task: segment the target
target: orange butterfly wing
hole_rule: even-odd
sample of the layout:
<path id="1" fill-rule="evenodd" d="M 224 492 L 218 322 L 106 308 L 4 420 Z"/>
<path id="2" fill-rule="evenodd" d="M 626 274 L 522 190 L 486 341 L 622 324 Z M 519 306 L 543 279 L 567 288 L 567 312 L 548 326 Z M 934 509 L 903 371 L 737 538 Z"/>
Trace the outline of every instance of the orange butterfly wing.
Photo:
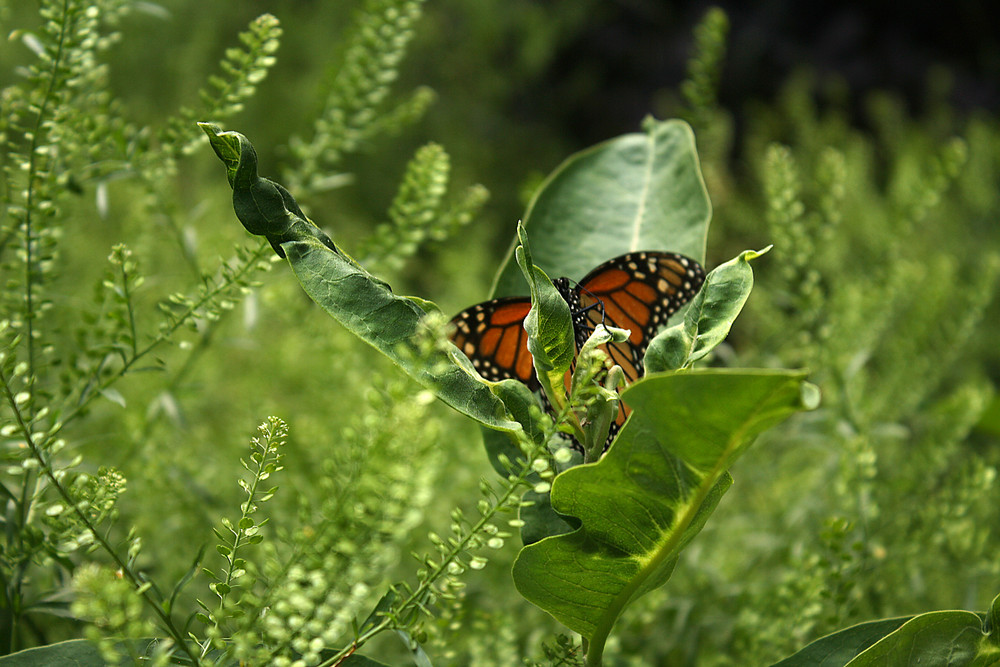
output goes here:
<path id="1" fill-rule="evenodd" d="M 527 335 L 522 325 L 531 307 L 530 299 L 526 297 L 506 297 L 478 304 L 459 313 L 452 321 L 454 332 L 451 337 L 453 343 L 471 360 L 476 371 L 487 380 L 498 381 L 505 379 L 516 379 L 526 384 L 534 391 L 540 386 L 534 374 L 533 361 L 527 346 Z"/>
<path id="2" fill-rule="evenodd" d="M 704 271 L 698 263 L 682 255 L 664 252 L 646 251 L 625 254 L 608 261 L 596 268 L 580 281 L 577 292 L 581 310 L 586 320 L 583 328 L 592 330 L 599 323 L 630 330 L 629 340 L 621 343 L 611 343 L 603 347 L 611 362 L 622 367 L 628 384 L 643 376 L 643 357 L 649 342 L 673 314 L 696 294 L 704 281 Z M 611 436 L 615 434 L 630 413 L 628 406 L 622 403 Z M 584 331 L 584 340 L 590 331 Z"/>
<path id="3" fill-rule="evenodd" d="M 603 346 L 611 363 L 621 366 L 629 384 L 643 375 L 642 359 L 649 342 L 673 314 L 695 295 L 704 281 L 704 270 L 696 261 L 675 253 L 648 251 L 629 253 L 609 260 L 588 273 L 576 288 L 570 288 L 568 280 L 560 278 L 554 282 L 572 309 L 576 346 L 581 346 L 598 323 L 630 330 L 629 340 Z M 475 369 L 487 380 L 517 379 L 536 391 L 540 387 L 527 346 L 527 335 L 522 325 L 532 305 L 528 297 L 506 297 L 482 303 L 465 310 L 453 318 L 454 332 L 450 338 L 471 360 Z M 608 438 L 609 445 L 631 411 L 623 402 Z"/>

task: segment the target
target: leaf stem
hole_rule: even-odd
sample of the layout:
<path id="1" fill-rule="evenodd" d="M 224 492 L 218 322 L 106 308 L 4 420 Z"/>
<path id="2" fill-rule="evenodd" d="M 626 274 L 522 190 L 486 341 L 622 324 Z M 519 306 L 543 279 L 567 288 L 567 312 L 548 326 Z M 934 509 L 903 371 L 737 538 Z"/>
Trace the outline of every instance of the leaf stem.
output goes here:
<path id="1" fill-rule="evenodd" d="M 140 360 L 149 354 L 165 342 L 199 309 L 228 289 L 241 277 L 249 272 L 270 248 L 262 241 L 259 246 L 238 271 L 232 275 L 231 279 L 216 286 L 216 288 L 204 294 L 201 299 L 193 303 L 167 327 L 163 328 L 157 336 L 146 346 L 137 350 L 132 358 L 123 360 L 123 365 L 118 371 L 110 375 L 102 382 L 98 382 L 99 369 L 103 368 L 103 364 L 95 372 L 87 386 L 81 393 L 76 404 L 52 428 L 47 435 L 49 439 L 55 436 L 87 406 L 91 400 L 122 377 Z"/>
<path id="2" fill-rule="evenodd" d="M 131 349 L 133 358 L 137 358 L 138 346 L 138 334 L 136 324 L 134 309 L 129 289 L 128 258 L 127 251 L 123 250 L 121 268 L 123 297 L 126 305 L 129 323 L 129 330 L 131 341 Z"/>

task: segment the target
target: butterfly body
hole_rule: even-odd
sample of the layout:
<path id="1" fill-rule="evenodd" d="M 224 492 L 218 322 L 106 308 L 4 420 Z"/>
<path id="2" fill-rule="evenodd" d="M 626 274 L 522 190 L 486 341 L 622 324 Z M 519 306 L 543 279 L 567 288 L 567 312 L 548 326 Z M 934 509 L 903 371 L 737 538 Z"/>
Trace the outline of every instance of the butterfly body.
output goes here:
<path id="1" fill-rule="evenodd" d="M 632 252 L 613 258 L 592 270 L 577 284 L 564 277 L 552 282 L 570 307 L 577 350 L 581 347 L 598 324 L 630 330 L 629 340 L 602 346 L 611 363 L 622 367 L 627 382 L 633 382 L 643 375 L 643 357 L 649 342 L 672 315 L 695 295 L 704 281 L 704 270 L 696 261 L 680 254 L 656 251 Z M 536 391 L 540 386 L 535 374 L 523 323 L 532 305 L 529 297 L 503 297 L 472 306 L 454 317 L 452 340 L 469 358 L 477 372 L 488 380 L 518 379 Z M 612 438 L 629 412 L 624 406 L 611 433 Z"/>

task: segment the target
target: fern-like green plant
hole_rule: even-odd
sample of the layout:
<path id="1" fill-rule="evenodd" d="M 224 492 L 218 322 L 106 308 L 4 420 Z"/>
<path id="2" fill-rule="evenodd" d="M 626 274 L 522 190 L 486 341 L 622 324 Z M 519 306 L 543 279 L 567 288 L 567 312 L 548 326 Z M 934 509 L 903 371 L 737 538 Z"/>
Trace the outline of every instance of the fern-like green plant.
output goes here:
<path id="1" fill-rule="evenodd" d="M 171 171 L 163 165 L 179 153 L 157 151 L 132 143 L 142 134 L 127 122 L 107 89 L 108 67 L 100 60 L 120 37 L 114 28 L 129 9 L 127 3 L 112 1 L 102 3 L 42 2 L 42 30 L 20 35 L 37 59 L 22 82 L 4 90 L 4 200 L 0 249 L 5 285 L 2 307 L 2 426 L 8 475 L 2 484 L 9 507 L 0 567 L 4 584 L 0 648 L 5 654 L 41 637 L 37 618 L 52 613 L 66 615 L 67 605 L 50 601 L 93 549 L 114 565 L 121 590 L 107 601 L 130 589 L 125 615 L 132 615 L 139 600 L 177 650 L 187 652 L 185 636 L 171 615 L 173 598 L 164 598 L 137 565 L 142 540 L 134 533 L 122 541 L 113 535 L 118 499 L 127 484 L 121 472 L 98 462 L 88 463 L 79 452 L 80 424 L 101 398 L 125 406 L 127 397 L 115 385 L 152 361 L 180 329 L 200 319 L 214 319 L 248 287 L 263 255 L 248 251 L 194 288 L 190 296 L 179 294 L 158 323 L 140 305 L 145 280 L 133 251 L 120 243 L 112 249 L 108 274 L 98 279 L 93 302 L 77 321 L 54 308 L 67 284 L 59 269 L 63 266 L 68 223 L 94 222 L 101 209 L 82 215 L 70 197 L 115 173 L 131 173 L 150 184 Z M 238 61 L 229 71 L 231 76 L 261 79 L 260 60 L 240 59 L 234 50 L 229 57 Z M 103 577 L 91 565 L 80 573 L 79 587 L 96 595 Z M 140 615 L 107 630 L 133 636 L 132 630 L 149 627 Z"/>
<path id="2" fill-rule="evenodd" d="M 330 172 L 345 155 L 356 151 L 379 135 L 396 131 L 420 118 L 433 100 L 434 94 L 429 88 L 418 88 L 405 100 L 388 109 L 384 108 L 422 11 L 423 0 L 366 0 L 343 43 L 341 60 L 331 68 L 331 79 L 325 105 L 315 121 L 310 139 L 293 138 L 289 147 L 298 162 L 283 174 L 291 188 L 303 197 L 345 183 L 344 175 Z"/>
<path id="3" fill-rule="evenodd" d="M 9 480 L 3 486 L 9 505 L 0 567 L 5 588 L 0 649 L 5 653 L 43 639 L 35 618 L 50 611 L 66 614 L 67 605 L 48 601 L 76 572 L 77 616 L 96 622 L 104 612 L 113 617 L 99 648 L 107 660 L 117 651 L 164 660 L 213 661 L 221 655 L 301 655 L 302 646 L 285 636 L 261 649 L 260 605 L 274 605 L 273 621 L 304 580 L 324 571 L 308 565 L 323 553 L 303 536 L 292 554 L 270 554 L 269 564 L 252 562 L 240 553 L 259 538 L 261 525 L 251 516 L 262 498 L 252 483 L 233 537 L 218 545 L 228 560 L 213 588 L 219 604 L 203 608 L 204 633 L 194 634 L 174 613 L 202 557 L 166 593 L 145 574 L 143 539 L 134 529 L 117 538 L 118 498 L 127 485 L 122 473 L 76 453 L 89 416 L 105 402 L 131 410 L 133 398 L 121 386 L 138 371 L 167 371 L 165 390 L 153 404 L 177 415 L 175 392 L 236 304 L 253 291 L 253 273 L 266 267 L 267 244 L 237 249 L 234 258 L 206 269 L 176 202 L 173 182 L 181 161 L 204 135 L 190 120 L 195 116 L 222 120 L 241 110 L 275 62 L 281 30 L 274 16 L 262 15 L 239 38 L 243 46 L 225 51 L 222 76 L 210 78 L 197 108 L 181 108 L 159 128 L 136 127 L 108 90 L 109 67 L 100 60 L 121 37 L 114 29 L 131 8 L 127 3 L 108 0 L 102 3 L 49 2 L 42 5 L 43 30 L 19 35 L 38 60 L 22 82 L 3 90 L 3 211 L 0 248 L 5 284 L 0 315 L 3 440 Z M 359 11 L 341 74 L 335 77 L 327 113 L 334 121 L 340 154 L 416 118 L 431 98 L 423 88 L 408 102 L 387 111 L 380 108 L 419 13 L 419 3 L 369 3 Z M 396 262 L 414 253 L 422 242 L 442 239 L 467 222 L 485 200 L 485 189 L 473 187 L 460 202 L 445 204 L 449 165 L 445 150 L 432 144 L 413 163 L 390 215 L 393 231 L 384 230 L 372 261 Z M 111 183 L 126 180 L 142 214 L 155 213 L 168 235 L 152 226 L 134 227 L 134 244 L 115 243 L 104 275 L 95 275 L 91 301 L 73 319 L 52 308 L 69 284 L 60 276 L 67 222 L 87 224 L 108 213 Z M 416 506 L 398 497 L 382 523 L 383 541 L 370 541 L 371 557 L 342 600 L 318 599 L 321 609 L 339 608 L 342 615 L 371 602 L 364 579 L 380 584 L 393 560 L 384 561 L 377 546 L 401 530 Z M 190 266 L 196 283 L 171 292 L 158 283 L 152 292 L 143 267 L 162 259 L 163 242 L 172 236 L 176 253 Z M 250 467 L 258 482 L 277 470 L 273 446 L 283 436 L 273 423 Z M 96 194 L 94 211 L 70 205 L 68 198 L 85 190 Z M 182 360 L 169 367 L 161 355 L 178 341 Z M 151 633 L 167 638 L 152 645 L 123 641 Z M 406 474 L 415 495 L 429 483 L 426 478 Z M 114 568 L 99 567 L 86 554 L 95 548 Z M 344 511 L 345 496 L 339 493 L 337 503 L 324 509 L 335 516 Z M 149 438 L 154 420 L 150 417 L 141 433 Z M 238 598 L 231 597 L 236 583 L 246 584 Z M 392 236 L 406 240 L 405 248 L 393 247 Z"/>

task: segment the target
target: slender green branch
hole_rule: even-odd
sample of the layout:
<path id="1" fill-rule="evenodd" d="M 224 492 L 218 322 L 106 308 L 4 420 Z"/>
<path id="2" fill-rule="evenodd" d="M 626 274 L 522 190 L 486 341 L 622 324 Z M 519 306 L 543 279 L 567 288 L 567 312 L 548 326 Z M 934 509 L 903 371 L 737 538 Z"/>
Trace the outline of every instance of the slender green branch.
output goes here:
<path id="1" fill-rule="evenodd" d="M 32 214 L 35 196 L 35 182 L 38 175 L 39 149 L 48 107 L 55 94 L 56 85 L 59 79 L 58 71 L 62 61 L 68 23 L 68 0 L 64 0 L 56 53 L 51 62 L 51 71 L 48 82 L 48 87 L 39 105 L 29 145 L 28 157 L 29 161 L 27 177 L 24 219 L 25 273 L 25 323 L 27 335 L 27 354 L 28 358 L 27 391 L 33 396 L 36 371 L 34 351 L 34 311 L 33 274 L 35 267 L 32 239 Z"/>
<path id="2" fill-rule="evenodd" d="M 37 372 L 35 334 L 35 303 L 34 274 L 36 270 L 33 219 L 36 195 L 36 182 L 40 172 L 39 160 L 42 153 L 39 149 L 41 145 L 49 106 L 54 97 L 59 77 L 59 69 L 62 63 L 69 24 L 68 0 L 64 0 L 56 52 L 51 62 L 47 88 L 40 101 L 29 143 L 27 176 L 23 224 L 24 242 L 24 318 L 26 338 L 27 358 L 26 390 L 30 397 L 34 397 Z M 33 499 L 37 491 L 38 475 L 33 471 L 27 469 L 21 491 L 21 498 L 15 503 L 18 519 L 17 541 L 22 541 L 24 527 L 29 521 Z M 11 612 L 10 650 L 15 650 L 13 629 L 17 626 L 21 607 L 20 602 L 22 577 L 18 576 L 11 582 L 15 589 L 7 594 L 15 600 L 9 600 Z M 26 422 L 34 422 L 34 400 L 29 400 L 26 405 L 29 412 Z M 18 564 L 18 571 L 23 570 L 24 562 Z M 19 422 L 23 417 L 17 409 Z"/>
<path id="3" fill-rule="evenodd" d="M 260 488 L 264 481 L 269 479 L 272 474 L 282 470 L 280 464 L 281 454 L 279 450 L 284 443 L 288 433 L 286 424 L 274 416 L 258 428 L 260 435 L 252 437 L 249 461 L 242 461 L 244 468 L 253 475 L 251 482 L 240 479 L 240 485 L 246 493 L 246 501 L 241 504 L 241 516 L 235 525 L 227 519 L 222 520 L 223 527 L 232 535 L 232 543 L 217 529 L 216 534 L 224 541 L 216 547 L 226 561 L 225 578 L 209 586 L 219 598 L 218 607 L 211 620 L 218 630 L 227 608 L 227 599 L 237 580 L 245 575 L 245 560 L 238 555 L 244 547 L 262 542 L 263 538 L 259 530 L 267 522 L 266 518 L 258 524 L 253 518 L 261 504 L 273 497 L 276 487 L 265 490 Z M 211 643 L 206 641 L 201 654 L 206 655 Z"/>
<path id="4" fill-rule="evenodd" d="M 135 317 L 134 309 L 129 288 L 129 271 L 127 255 L 123 254 L 121 266 L 123 298 L 127 309 L 129 328 L 129 332 L 131 340 L 131 349 L 133 358 L 137 358 L 138 346 L 138 334 Z"/>
<path id="5" fill-rule="evenodd" d="M 360 635 L 349 645 L 327 660 L 321 663 L 320 667 L 335 667 L 373 637 L 382 632 L 395 626 L 398 618 L 403 617 L 418 609 L 424 609 L 427 596 L 438 579 L 447 573 L 450 565 L 463 553 L 468 550 L 474 539 L 495 516 L 506 509 L 511 504 L 519 490 L 528 485 L 527 479 L 533 472 L 532 463 L 538 452 L 533 450 L 521 460 L 521 466 L 517 473 L 507 478 L 508 484 L 504 492 L 487 512 L 481 514 L 480 519 L 470 528 L 462 539 L 453 543 L 450 550 L 436 567 L 431 570 L 420 585 L 390 614 L 386 615 L 375 625 Z M 531 443 L 532 450 L 540 449 Z"/>
<path id="6" fill-rule="evenodd" d="M 73 499 L 51 467 L 47 457 L 35 440 L 34 434 L 16 400 L 7 376 L 0 366 L 0 382 L 18 426 L 33 457 L 39 464 L 41 473 L 45 475 L 65 503 L 75 514 L 91 535 L 111 558 L 120 571 L 130 582 L 138 593 L 144 598 L 178 646 L 195 664 L 199 664 L 199 659 L 189 646 L 183 633 L 176 628 L 171 617 L 161 606 L 152 593 L 152 588 L 137 572 L 133 571 L 128 562 L 122 559 L 115 549 L 83 510 L 77 501 Z"/>
<path id="7" fill-rule="evenodd" d="M 263 242 L 250 256 L 238 272 L 234 273 L 229 281 L 223 282 L 194 302 L 180 315 L 175 318 L 168 326 L 164 327 L 152 341 L 136 352 L 132 358 L 125 360 L 121 368 L 100 382 L 96 382 L 98 370 L 81 394 L 77 402 L 49 431 L 48 438 L 54 437 L 86 407 L 92 399 L 124 376 L 134 365 L 172 337 L 173 333 L 184 324 L 201 308 L 229 289 L 240 278 L 254 269 L 258 261 L 268 254 L 270 247 Z"/>

